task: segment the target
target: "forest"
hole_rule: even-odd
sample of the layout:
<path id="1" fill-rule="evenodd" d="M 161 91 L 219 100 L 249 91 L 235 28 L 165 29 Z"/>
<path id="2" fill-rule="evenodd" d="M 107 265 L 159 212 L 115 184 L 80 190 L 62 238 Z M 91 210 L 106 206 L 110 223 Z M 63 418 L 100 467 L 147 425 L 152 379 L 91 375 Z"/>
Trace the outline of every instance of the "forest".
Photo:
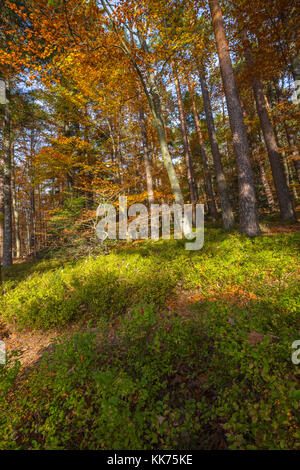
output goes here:
<path id="1" fill-rule="evenodd" d="M 300 300 L 299 291 L 300 201 L 300 4 L 295 0 L 0 0 L 0 450 L 192 450 L 300 450 Z M 112 236 L 100 240 L 96 233 L 102 206 L 112 208 L 118 233 L 124 215 L 118 202 L 126 196 L 128 206 L 151 212 L 154 207 L 190 207 L 194 224 L 198 207 L 204 212 L 203 245 L 187 250 L 188 235 L 200 233 L 199 226 L 179 237 L 175 235 L 175 215 L 168 220 L 173 234 L 164 237 L 162 213 L 156 239 L 142 235 L 141 226 L 133 238 Z M 126 208 L 126 218 L 138 227 L 135 211 Z"/>

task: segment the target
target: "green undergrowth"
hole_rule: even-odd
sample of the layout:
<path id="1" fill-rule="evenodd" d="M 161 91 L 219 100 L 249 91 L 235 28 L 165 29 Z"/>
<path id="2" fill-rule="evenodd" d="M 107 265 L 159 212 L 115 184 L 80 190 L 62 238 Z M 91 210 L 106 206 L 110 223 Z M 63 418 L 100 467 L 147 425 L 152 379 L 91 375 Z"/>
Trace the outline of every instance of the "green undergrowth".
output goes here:
<path id="1" fill-rule="evenodd" d="M 294 233 L 260 237 L 252 241 L 237 234 L 224 234 L 219 228 L 206 231 L 205 247 L 200 252 L 186 252 L 183 241 L 142 242 L 121 247 L 108 254 L 75 262 L 51 260 L 28 266 L 28 270 L 19 267 L 19 282 L 11 281 L 7 272 L 1 302 L 1 317 L 23 327 L 48 329 L 54 326 L 61 327 L 75 320 L 83 320 L 88 327 L 70 337 L 61 337 L 51 354 L 45 355 L 39 366 L 17 379 L 18 363 L 0 367 L 0 449 L 299 449 L 300 435 L 300 365 L 293 365 L 291 358 L 293 341 L 300 339 L 298 262 L 299 235 Z M 193 300 L 187 308 L 176 307 L 175 289 L 179 293 L 188 290 Z"/>
<path id="2" fill-rule="evenodd" d="M 97 327 L 61 340 L 55 347 L 52 355 L 45 355 L 38 369 L 27 373 L 26 380 L 12 388 L 10 399 L 1 399 L 0 448 L 13 449 L 211 449 L 225 448 L 248 449 L 299 449 L 299 390 L 297 384 L 297 366 L 291 363 L 291 343 L 296 333 L 296 318 L 287 335 L 284 318 L 280 325 L 276 322 L 277 332 L 282 336 L 273 340 L 267 333 L 259 344 L 254 345 L 248 340 L 251 329 L 259 329 L 259 319 L 249 320 L 243 309 L 236 308 L 231 312 L 223 302 L 200 305 L 196 303 L 190 316 L 184 318 L 175 312 L 157 312 L 153 306 L 140 306 L 127 313 L 112 327 L 106 318 L 99 322 Z M 235 325 L 230 325 L 229 314 L 235 318 Z"/>
<path id="3" fill-rule="evenodd" d="M 2 317 L 9 322 L 14 322 L 21 327 L 40 328 L 62 327 L 71 321 L 79 319 L 98 318 L 105 316 L 118 316 L 137 303 L 148 302 L 160 307 L 164 305 L 166 298 L 171 296 L 178 285 L 185 289 L 196 289 L 204 296 L 210 296 L 212 291 L 221 296 L 224 289 L 240 286 L 256 295 L 270 307 L 286 309 L 289 313 L 299 307 L 299 298 L 296 294 L 298 286 L 297 274 L 297 246 L 299 246 L 299 235 L 295 234 L 261 237 L 252 241 L 235 234 L 225 234 L 219 229 L 211 229 L 205 233 L 205 245 L 201 251 L 186 251 L 184 240 L 171 241 L 146 242 L 128 245 L 103 256 L 85 258 L 75 262 L 67 258 L 46 260 L 38 263 L 15 266 L 8 271 L 0 300 L 0 309 Z"/>

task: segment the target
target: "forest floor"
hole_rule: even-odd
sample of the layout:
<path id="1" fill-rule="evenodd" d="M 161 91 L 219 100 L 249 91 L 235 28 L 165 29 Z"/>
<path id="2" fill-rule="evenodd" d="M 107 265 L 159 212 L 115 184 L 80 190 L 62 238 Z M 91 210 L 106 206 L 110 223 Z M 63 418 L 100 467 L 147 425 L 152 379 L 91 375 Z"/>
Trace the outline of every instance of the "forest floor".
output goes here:
<path id="1" fill-rule="evenodd" d="M 264 235 L 253 240 L 212 227 L 206 228 L 204 248 L 197 253 L 184 250 L 184 240 L 134 242 L 115 248 L 108 254 L 71 261 L 67 254 L 39 261 L 19 263 L 6 271 L 0 305 L 0 339 L 4 340 L 7 348 L 8 364 L 0 369 L 0 448 L 30 448 L 63 449 L 76 448 L 123 449 L 230 448 L 247 449 L 284 448 L 299 449 L 300 435 L 299 406 L 300 368 L 291 361 L 293 341 L 300 339 L 299 264 L 300 227 L 266 222 Z"/>

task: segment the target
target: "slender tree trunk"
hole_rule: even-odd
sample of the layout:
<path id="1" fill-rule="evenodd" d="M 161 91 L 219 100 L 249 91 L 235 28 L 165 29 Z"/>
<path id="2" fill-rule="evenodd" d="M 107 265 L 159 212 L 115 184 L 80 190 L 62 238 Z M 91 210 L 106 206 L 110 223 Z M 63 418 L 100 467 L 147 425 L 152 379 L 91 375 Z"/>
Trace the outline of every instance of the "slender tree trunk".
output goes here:
<path id="1" fill-rule="evenodd" d="M 109 131 L 111 141 L 112 145 L 112 152 L 113 156 L 112 160 L 113 162 L 116 160 L 118 167 L 118 174 L 119 182 L 123 187 L 124 180 L 123 171 L 122 160 L 120 144 L 120 132 L 119 128 L 117 132 L 118 134 L 118 140 L 116 144 L 115 140 L 113 130 L 110 122 L 109 119 L 106 119 Z M 115 128 L 117 127 L 116 125 Z"/>
<path id="2" fill-rule="evenodd" d="M 144 113 L 142 108 L 140 108 L 139 113 L 141 130 L 143 147 L 144 156 L 144 160 L 146 176 L 146 180 L 148 196 L 149 207 L 151 207 L 151 204 L 155 204 L 154 203 L 153 182 L 152 177 L 150 160 L 149 155 L 149 149 L 147 133 L 146 126 L 146 121 Z"/>
<path id="3" fill-rule="evenodd" d="M 69 171 L 68 169 L 66 177 L 66 182 L 67 190 L 71 198 L 73 197 L 73 184 L 74 186 L 73 176 L 70 169 Z"/>
<path id="4" fill-rule="evenodd" d="M 223 224 L 224 230 L 231 230 L 234 226 L 234 218 L 232 209 L 228 194 L 227 186 L 220 153 L 217 138 L 213 116 L 209 93 L 204 73 L 200 71 L 199 75 L 201 88 L 206 119 L 210 143 L 214 164 L 217 186 L 217 190 L 221 207 Z"/>
<path id="5" fill-rule="evenodd" d="M 13 215 L 14 223 L 15 245 L 15 256 L 18 260 L 21 256 L 21 242 L 20 238 L 19 221 L 19 213 L 17 203 L 15 176 L 15 175 L 14 152 L 12 148 L 11 156 L 12 162 L 12 203 Z"/>
<path id="6" fill-rule="evenodd" d="M 204 146 L 203 138 L 199 119 L 197 111 L 196 103 L 194 93 L 190 88 L 190 94 L 191 96 L 193 113 L 196 126 L 196 129 L 199 143 L 203 166 L 205 183 L 205 187 L 207 195 L 208 203 L 209 213 L 214 220 L 217 220 L 217 210 L 213 191 L 212 180 L 210 172 L 208 167 L 207 158 Z"/>
<path id="7" fill-rule="evenodd" d="M 30 213 L 27 213 L 26 216 L 26 230 L 27 248 L 27 255 L 28 257 L 31 253 L 30 244 L 31 235 L 30 228 Z"/>
<path id="8" fill-rule="evenodd" d="M 4 225 L 4 163 L 3 152 L 0 152 L 0 264 L 2 263 L 3 253 L 3 245 Z"/>
<path id="9" fill-rule="evenodd" d="M 293 176 L 293 173 L 290 166 L 285 152 L 284 152 L 282 156 L 284 171 L 288 187 L 291 187 L 292 195 L 293 195 L 293 199 L 295 202 L 298 198 L 298 195 L 296 189 Z"/>
<path id="10" fill-rule="evenodd" d="M 297 147 L 296 140 L 295 136 L 290 128 L 285 121 L 284 125 L 287 142 L 289 146 L 293 156 L 293 163 L 296 173 L 298 181 L 300 182 L 300 159 L 299 150 Z M 282 96 L 280 93 L 279 99 L 280 101 L 282 100 Z"/>
<path id="11" fill-rule="evenodd" d="M 296 150 L 293 150 L 293 163 L 295 170 L 298 181 L 299 183 L 300 181 L 300 157 L 299 152 L 295 144 L 294 149 Z M 294 143 L 294 139 L 293 137 L 293 141 Z"/>
<path id="12" fill-rule="evenodd" d="M 291 198 L 289 192 L 289 190 L 285 176 L 280 154 L 277 145 L 276 140 L 271 121 L 268 114 L 265 97 L 262 85 L 260 81 L 254 73 L 254 62 L 252 53 L 246 31 L 243 31 L 242 36 L 244 47 L 246 60 L 251 74 L 251 78 L 257 112 L 259 117 L 267 150 L 272 172 L 274 182 L 282 220 L 295 221 L 296 219 Z"/>
<path id="13" fill-rule="evenodd" d="M 275 203 L 271 189 L 271 188 L 268 181 L 265 169 L 263 162 L 259 161 L 258 160 L 258 164 L 260 172 L 260 176 L 261 180 L 266 196 L 269 207 L 272 213 L 275 211 Z"/>
<path id="14" fill-rule="evenodd" d="M 2 271 L 3 249 L 3 244 L 4 224 L 4 173 L 4 160 L 2 155 L 0 152 L 0 284 L 2 284 Z"/>
<path id="15" fill-rule="evenodd" d="M 298 180 L 300 183 L 300 160 L 293 160 L 294 165 L 297 175 Z"/>
<path id="16" fill-rule="evenodd" d="M 240 226 L 240 232 L 252 237 L 260 234 L 257 203 L 254 186 L 254 179 L 250 161 L 250 154 L 246 131 L 239 96 L 238 90 L 235 79 L 231 60 L 230 56 L 228 43 L 226 38 L 223 18 L 219 0 L 209 0 L 209 3 L 219 59 L 222 78 L 226 99 L 230 124 L 233 138 L 233 144 L 237 162 L 237 167 L 239 187 L 239 204 Z"/>
<path id="17" fill-rule="evenodd" d="M 300 109 L 300 55 L 298 54 L 292 58 L 292 64 L 291 62 L 292 68 L 292 72 L 294 80 L 295 92 L 295 99 L 296 103 Z"/>
<path id="18" fill-rule="evenodd" d="M 204 210 L 207 215 L 209 212 L 209 208 L 207 199 L 204 186 L 203 185 L 201 180 L 199 180 L 198 183 L 198 193 L 203 195 L 204 201 Z"/>
<path id="19" fill-rule="evenodd" d="M 179 183 L 168 147 L 167 142 L 163 116 L 161 102 L 154 72 L 150 70 L 147 75 L 147 78 L 145 79 L 141 70 L 130 50 L 130 45 L 125 39 L 121 39 L 121 46 L 126 56 L 128 57 L 137 73 L 139 79 L 147 98 L 157 132 L 162 155 L 164 163 L 168 176 L 173 195 L 176 203 L 182 205 L 185 203 Z M 142 49 L 148 54 L 151 55 L 148 45 L 144 38 L 137 32 Z M 101 0 L 102 6 L 107 13 L 111 18 L 111 13 L 107 6 L 105 1 Z M 112 20 L 113 27 L 116 27 L 113 18 Z M 132 31 L 130 31 L 132 38 L 133 36 Z"/>
<path id="20" fill-rule="evenodd" d="M 290 183 L 294 200 L 295 201 L 297 201 L 299 198 L 297 191 L 296 184 L 294 178 L 293 172 L 291 167 L 288 161 L 287 162 L 287 168 L 289 175 Z"/>
<path id="21" fill-rule="evenodd" d="M 32 128 L 30 138 L 30 151 L 29 172 L 31 180 L 30 197 L 29 222 L 29 251 L 34 257 L 36 250 L 35 217 L 35 200 L 34 177 L 34 171 L 33 167 L 32 160 L 34 153 L 34 148 L 35 144 L 34 139 L 34 128 Z M 60 193 L 59 198 L 60 200 Z"/>
<path id="22" fill-rule="evenodd" d="M 35 192 L 33 186 L 30 191 L 30 241 L 29 245 L 30 249 L 30 253 L 34 255 L 35 257 L 36 246 L 35 225 Z"/>
<path id="23" fill-rule="evenodd" d="M 120 137 L 120 130 L 118 125 L 117 142 L 117 150 L 116 154 L 117 158 L 117 162 L 119 171 L 119 176 L 121 184 L 122 186 L 124 183 L 124 177 L 123 170 L 122 155 Z"/>
<path id="24" fill-rule="evenodd" d="M 3 144 L 4 162 L 4 169 L 3 173 L 4 185 L 4 213 L 3 256 L 3 265 L 4 267 L 12 265 L 12 220 L 11 187 L 11 134 L 9 94 L 9 83 L 7 79 L 5 82 L 6 88 L 6 93 L 8 98 L 5 105 L 4 116 Z"/>
<path id="25" fill-rule="evenodd" d="M 297 46 L 299 32 L 299 28 L 292 26 L 291 29 L 290 19 L 294 17 L 294 15 L 297 10 L 296 1 L 294 1 L 295 6 L 291 11 L 288 7 L 281 11 L 280 18 L 282 22 L 283 28 L 283 32 L 285 39 L 289 44 L 289 48 L 291 52 L 290 61 L 290 66 L 292 74 L 294 80 L 295 98 L 295 104 L 297 104 L 300 110 L 300 57 L 299 50 Z"/>
<path id="26" fill-rule="evenodd" d="M 94 176 L 91 170 L 89 169 L 85 174 L 87 186 L 88 189 L 84 191 L 86 200 L 86 206 L 88 210 L 92 210 L 93 209 L 94 201 L 93 184 Z M 91 161 L 91 157 L 89 151 L 85 151 L 85 160 L 89 168 L 93 167 L 93 162 Z M 89 127 L 85 125 L 84 130 L 84 138 L 85 142 L 89 143 Z M 89 116 L 87 106 L 85 108 L 85 114 L 87 119 L 87 121 Z"/>
<path id="27" fill-rule="evenodd" d="M 153 117 L 155 126 L 157 130 L 159 142 L 165 167 L 167 171 L 170 183 L 174 197 L 176 203 L 183 205 L 184 201 L 180 186 L 179 181 L 174 168 L 171 157 L 168 147 L 164 127 L 164 123 L 161 106 L 161 102 L 159 94 L 153 73 L 154 72 L 150 72 L 149 75 L 148 80 L 150 88 L 149 93 L 147 96 L 149 104 Z"/>
<path id="28" fill-rule="evenodd" d="M 300 161 L 299 150 L 296 143 L 296 139 L 294 134 L 290 128 L 286 120 L 283 124 L 286 136 L 287 142 L 290 148 L 290 151 L 293 155 L 292 159 L 298 181 L 300 182 Z M 282 89 L 279 85 L 275 83 L 275 87 L 276 95 L 278 103 L 282 103 L 284 99 L 283 96 Z M 298 199 L 296 188 L 293 181 L 293 172 L 289 168 L 288 172 L 291 176 L 291 180 L 293 185 L 292 188 L 294 199 Z M 288 163 L 287 164 L 288 167 Z"/>
<path id="29" fill-rule="evenodd" d="M 186 121 L 184 112 L 182 96 L 180 84 L 177 71 L 175 66 L 173 62 L 173 73 L 176 91 L 179 111 L 179 115 L 180 119 L 183 144 L 185 159 L 187 172 L 187 176 L 189 187 L 191 203 L 195 205 L 197 197 L 196 199 L 194 176 L 193 173 L 192 158 L 188 139 L 188 135 Z"/>
<path id="30" fill-rule="evenodd" d="M 272 191 L 268 180 L 265 168 L 263 159 L 260 157 L 257 143 L 255 143 L 253 137 L 252 139 L 253 144 L 254 148 L 253 153 L 253 158 L 256 163 L 257 163 L 259 170 L 261 182 L 266 196 L 268 205 L 272 213 L 273 212 L 274 212 L 276 207 L 275 204 Z M 251 133 L 250 136 L 251 138 Z"/>
<path id="31" fill-rule="evenodd" d="M 73 197 L 73 177 L 72 170 L 73 169 L 69 168 L 66 174 L 66 185 L 68 193 L 71 198 Z M 65 137 L 70 137 L 71 135 L 70 127 L 69 122 L 64 122 L 63 131 Z"/>

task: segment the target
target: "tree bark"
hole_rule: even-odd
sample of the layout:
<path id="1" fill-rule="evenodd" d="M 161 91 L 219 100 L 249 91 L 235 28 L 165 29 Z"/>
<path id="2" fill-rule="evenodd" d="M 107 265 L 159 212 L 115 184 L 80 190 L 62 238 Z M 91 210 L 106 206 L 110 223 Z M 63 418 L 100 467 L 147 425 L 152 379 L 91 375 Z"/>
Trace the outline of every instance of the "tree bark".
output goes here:
<path id="1" fill-rule="evenodd" d="M 207 194 L 209 213 L 214 220 L 217 220 L 217 210 L 213 191 L 212 180 L 210 172 L 208 167 L 207 158 L 204 146 L 202 133 L 199 119 L 197 111 L 196 103 L 194 94 L 192 90 L 189 91 L 191 96 L 193 113 L 196 126 L 196 129 L 199 143 L 203 166 L 205 183 L 206 194 Z"/>
<path id="2" fill-rule="evenodd" d="M 3 268 L 12 265 L 12 220 L 11 187 L 11 131 L 10 114 L 9 91 L 9 83 L 7 79 L 5 81 L 7 99 L 5 104 L 4 117 L 3 144 L 4 161 L 3 176 L 3 187 L 4 221 L 3 246 Z"/>
<path id="3" fill-rule="evenodd" d="M 233 144 L 236 157 L 239 188 L 239 199 L 240 231 L 250 237 L 259 235 L 261 233 L 259 225 L 257 203 L 254 186 L 254 179 L 250 161 L 250 153 L 237 85 L 235 79 L 227 40 L 225 34 L 224 22 L 220 5 L 219 0 L 209 0 L 209 3 L 219 59 L 222 78 L 226 99 L 233 140 Z"/>
<path id="4" fill-rule="evenodd" d="M 199 74 L 201 88 L 206 119 L 208 132 L 214 164 L 217 186 L 217 190 L 220 202 L 222 214 L 223 226 L 225 230 L 231 230 L 234 226 L 234 218 L 232 209 L 228 194 L 227 186 L 220 153 L 217 138 L 213 116 L 209 93 L 204 73 L 200 71 Z"/>
<path id="5" fill-rule="evenodd" d="M 242 33 L 242 40 L 243 40 L 245 56 L 249 70 L 251 74 L 251 81 L 258 114 L 267 150 L 272 172 L 273 178 L 282 219 L 288 221 L 295 221 L 296 219 L 294 210 L 287 183 L 285 176 L 280 154 L 277 145 L 276 140 L 271 121 L 268 114 L 265 96 L 262 85 L 258 77 L 254 73 L 254 62 L 253 55 L 245 29 Z"/>
<path id="6" fill-rule="evenodd" d="M 154 203 L 153 182 L 152 177 L 150 160 L 149 155 L 149 149 L 147 133 L 146 126 L 146 121 L 144 113 L 142 108 L 140 108 L 139 111 L 140 122 L 142 138 L 144 156 L 144 160 L 146 176 L 146 180 L 148 197 L 149 206 L 151 209 L 151 204 L 155 204 Z"/>

